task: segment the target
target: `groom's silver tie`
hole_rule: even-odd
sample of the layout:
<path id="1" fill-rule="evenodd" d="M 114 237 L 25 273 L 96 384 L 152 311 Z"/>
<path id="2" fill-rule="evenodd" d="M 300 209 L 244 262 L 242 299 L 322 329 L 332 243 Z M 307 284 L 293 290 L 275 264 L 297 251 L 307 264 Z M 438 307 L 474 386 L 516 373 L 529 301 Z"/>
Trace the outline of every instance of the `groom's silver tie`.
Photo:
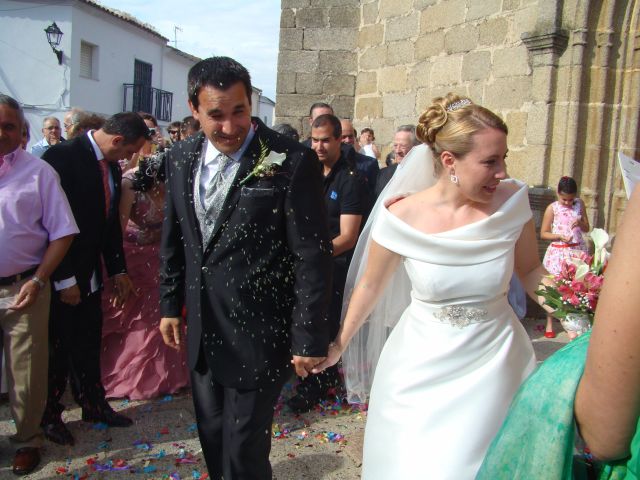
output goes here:
<path id="1" fill-rule="evenodd" d="M 233 181 L 237 168 L 233 168 L 234 160 L 226 155 L 221 153 L 218 157 L 219 169 L 206 187 L 204 202 L 205 218 L 203 233 L 203 238 L 208 239 L 212 231 L 218 217 L 222 209 L 225 199 Z"/>

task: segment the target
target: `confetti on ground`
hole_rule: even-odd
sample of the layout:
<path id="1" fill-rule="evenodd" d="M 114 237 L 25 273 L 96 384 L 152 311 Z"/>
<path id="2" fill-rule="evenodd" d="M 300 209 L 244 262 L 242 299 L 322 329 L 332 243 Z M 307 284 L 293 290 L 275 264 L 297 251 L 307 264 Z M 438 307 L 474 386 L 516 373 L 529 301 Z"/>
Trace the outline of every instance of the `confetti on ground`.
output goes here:
<path id="1" fill-rule="evenodd" d="M 140 440 L 136 440 L 133 444 L 136 448 L 141 450 L 148 451 L 152 450 L 154 445 L 150 442 Z"/>
<path id="2" fill-rule="evenodd" d="M 188 454 L 187 456 L 177 458 L 175 461 L 175 465 L 177 466 L 181 464 L 194 464 L 198 463 L 197 459 L 194 458 L 192 454 Z"/>
<path id="3" fill-rule="evenodd" d="M 325 443 L 346 443 L 346 440 L 344 436 L 338 433 L 332 432 L 324 432 L 316 435 L 315 434 L 315 438 Z"/>
<path id="4" fill-rule="evenodd" d="M 92 469 L 99 472 L 112 471 L 118 471 L 129 470 L 130 468 L 126 461 L 122 459 L 118 459 L 114 461 L 110 460 L 104 464 L 95 463 L 92 465 Z"/>
<path id="5" fill-rule="evenodd" d="M 171 395 L 167 395 L 161 399 L 160 402 L 161 403 L 167 403 L 172 401 L 173 400 L 173 396 Z"/>
<path id="6" fill-rule="evenodd" d="M 196 432 L 197 430 L 197 425 L 195 422 L 187 427 L 187 431 L 190 432 Z"/>
<path id="7" fill-rule="evenodd" d="M 100 422 L 95 424 L 91 427 L 95 430 L 106 430 L 108 429 L 108 425 L 106 423 Z"/>

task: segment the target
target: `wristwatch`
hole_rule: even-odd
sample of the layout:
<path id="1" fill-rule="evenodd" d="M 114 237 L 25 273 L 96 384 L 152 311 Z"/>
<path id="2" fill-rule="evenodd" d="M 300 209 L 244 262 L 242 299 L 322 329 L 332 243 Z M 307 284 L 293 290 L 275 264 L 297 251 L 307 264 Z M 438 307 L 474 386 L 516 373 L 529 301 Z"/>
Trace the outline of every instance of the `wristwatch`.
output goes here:
<path id="1" fill-rule="evenodd" d="M 44 281 L 41 280 L 38 276 L 34 275 L 30 280 L 37 284 L 40 289 L 43 289 L 45 286 L 46 285 Z"/>

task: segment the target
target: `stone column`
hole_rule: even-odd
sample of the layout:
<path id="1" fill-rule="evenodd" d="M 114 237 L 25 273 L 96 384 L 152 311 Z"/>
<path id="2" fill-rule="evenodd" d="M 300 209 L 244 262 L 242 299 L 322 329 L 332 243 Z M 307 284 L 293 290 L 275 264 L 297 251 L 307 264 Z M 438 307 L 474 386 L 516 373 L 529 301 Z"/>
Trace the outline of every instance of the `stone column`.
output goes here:
<path id="1" fill-rule="evenodd" d="M 537 178 L 530 178 L 529 181 L 537 185 L 547 185 L 550 181 L 549 176 L 550 152 L 553 127 L 558 62 L 559 58 L 565 50 L 568 42 L 568 34 L 560 29 L 561 19 L 562 1 L 550 0 L 541 0 L 538 7 L 539 14 L 535 31 L 522 33 L 521 38 L 531 55 L 532 71 L 532 87 L 531 94 L 532 104 L 527 125 L 526 135 L 529 145 L 528 151 L 529 155 L 542 160 L 542 167 L 537 173 Z"/>

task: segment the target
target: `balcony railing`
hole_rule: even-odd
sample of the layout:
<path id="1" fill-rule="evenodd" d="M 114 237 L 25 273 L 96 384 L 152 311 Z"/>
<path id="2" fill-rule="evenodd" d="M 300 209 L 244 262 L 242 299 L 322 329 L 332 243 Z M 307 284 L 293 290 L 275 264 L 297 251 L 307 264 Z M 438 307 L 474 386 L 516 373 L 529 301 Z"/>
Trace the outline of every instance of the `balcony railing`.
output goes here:
<path id="1" fill-rule="evenodd" d="M 155 116 L 158 121 L 171 121 L 172 109 L 172 92 L 161 90 L 147 85 L 139 84 L 123 84 L 124 89 L 123 96 L 123 111 L 132 111 L 149 113 Z"/>

